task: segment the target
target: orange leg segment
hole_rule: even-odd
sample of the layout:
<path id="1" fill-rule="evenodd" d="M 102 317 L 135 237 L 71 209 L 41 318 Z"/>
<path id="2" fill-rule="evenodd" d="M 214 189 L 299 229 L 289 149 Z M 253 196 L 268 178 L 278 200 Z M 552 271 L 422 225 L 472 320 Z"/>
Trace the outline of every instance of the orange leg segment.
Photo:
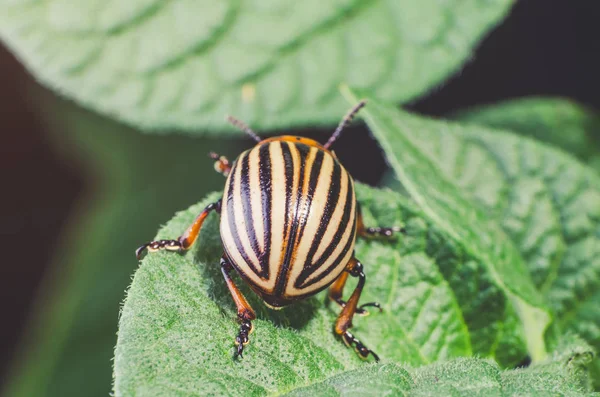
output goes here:
<path id="1" fill-rule="evenodd" d="M 343 292 L 344 287 L 348 278 L 349 273 L 345 270 L 334 282 L 329 288 L 328 295 L 329 299 L 335 302 L 343 308 L 346 303 L 342 300 Z"/>
<path id="2" fill-rule="evenodd" d="M 229 290 L 237 308 L 237 316 L 240 323 L 240 329 L 235 341 L 237 348 L 236 356 L 243 357 L 243 347 L 249 343 L 249 335 L 252 331 L 253 327 L 251 323 L 256 317 L 255 313 L 241 292 L 231 278 L 230 274 L 232 267 L 224 255 L 221 259 L 221 270 Z"/>
<path id="3" fill-rule="evenodd" d="M 216 153 L 210 151 L 209 155 L 211 158 L 215 160 L 215 162 L 214 167 L 217 172 L 223 174 L 224 176 L 228 176 L 230 172 L 231 168 L 231 165 L 229 161 L 225 156 L 221 156 Z"/>
<path id="4" fill-rule="evenodd" d="M 346 270 L 338 277 L 330 287 L 328 293 L 329 299 L 337 304 L 342 308 L 346 307 L 347 302 L 342 299 L 343 294 L 343 290 L 349 275 L 349 272 Z M 382 310 L 381 305 L 377 302 L 371 302 L 360 305 L 354 313 L 365 317 L 369 312 L 363 308 L 367 307 L 374 307 L 378 308 L 381 313 Z"/>
<path id="5" fill-rule="evenodd" d="M 344 302 L 343 308 L 339 315 L 334 327 L 336 334 L 340 335 L 346 345 L 354 348 L 361 358 L 367 358 L 369 354 L 373 355 L 376 361 L 380 361 L 378 355 L 364 345 L 348 331 L 352 326 L 352 321 L 353 317 L 360 309 L 358 302 L 366 281 L 366 277 L 363 271 L 363 266 L 356 258 L 352 258 L 349 262 L 345 270 L 348 274 L 359 279 L 356 287 L 348 301 Z M 332 286 L 334 297 L 337 293 L 341 298 L 341 290 L 348 276 L 345 276 L 341 282 L 342 276 Z M 330 297 L 333 295 L 330 290 Z"/>
<path id="6" fill-rule="evenodd" d="M 143 245 L 138 248 L 135 253 L 138 260 L 140 259 L 143 252 L 146 248 L 150 252 L 154 252 L 163 249 L 171 251 L 179 251 L 188 250 L 196 240 L 204 222 L 209 213 L 213 211 L 220 213 L 221 205 L 221 199 L 215 203 L 210 204 L 199 214 L 195 220 L 181 236 L 174 240 L 159 240 L 150 242 Z"/>

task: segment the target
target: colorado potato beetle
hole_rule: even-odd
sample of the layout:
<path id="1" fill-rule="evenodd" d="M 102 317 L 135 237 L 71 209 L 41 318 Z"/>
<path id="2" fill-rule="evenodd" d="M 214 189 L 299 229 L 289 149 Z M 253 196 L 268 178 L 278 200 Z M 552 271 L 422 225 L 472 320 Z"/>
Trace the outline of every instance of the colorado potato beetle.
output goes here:
<path id="1" fill-rule="evenodd" d="M 231 272 L 233 268 L 270 309 L 279 309 L 295 301 L 307 298 L 329 287 L 328 297 L 342 308 L 333 329 L 348 346 L 354 347 L 360 357 L 365 358 L 370 354 L 378 361 L 379 357 L 350 333 L 353 316 L 367 314 L 365 307 L 381 308 L 377 302 L 358 304 L 366 279 L 362 264 L 354 255 L 354 247 L 357 236 L 366 237 L 378 236 L 391 237 L 394 232 L 405 231 L 399 227 L 365 227 L 355 194 L 353 179 L 329 148 L 366 102 L 361 100 L 343 119 L 327 142 L 323 145 L 311 139 L 287 135 L 262 139 L 244 123 L 231 117 L 227 119 L 255 140 L 258 144 L 240 155 L 232 164 L 225 157 L 212 153 L 216 170 L 227 177 L 223 198 L 206 207 L 182 235 L 174 240 L 160 240 L 145 244 L 136 250 L 138 260 L 144 250 L 153 251 L 164 249 L 171 251 L 186 251 L 196 241 L 206 216 L 213 211 L 220 213 L 220 234 L 224 250 L 220 263 L 223 276 L 237 308 L 240 329 L 235 341 L 238 356 L 242 356 L 244 346 L 248 344 L 255 313 L 232 279 Z M 357 286 L 347 301 L 342 299 L 343 288 L 349 276 L 358 277 Z"/>

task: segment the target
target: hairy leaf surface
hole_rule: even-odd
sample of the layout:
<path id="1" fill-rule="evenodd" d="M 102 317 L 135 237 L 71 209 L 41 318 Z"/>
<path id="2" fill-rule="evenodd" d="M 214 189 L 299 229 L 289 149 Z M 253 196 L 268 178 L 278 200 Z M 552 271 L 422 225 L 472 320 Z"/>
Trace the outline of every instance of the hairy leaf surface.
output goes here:
<path id="1" fill-rule="evenodd" d="M 371 364 L 363 362 L 330 335 L 332 314 L 315 299 L 299 306 L 293 312 L 286 309 L 280 314 L 269 313 L 262 309 L 244 359 L 239 361 L 233 359 L 232 338 L 238 328 L 233 319 L 234 311 L 226 292 L 213 277 L 219 275 L 216 266 L 204 268 L 203 257 L 219 255 L 216 217 L 210 217 L 206 229 L 200 236 L 202 244 L 197 251 L 182 255 L 159 253 L 147 257 L 136 274 L 123 309 L 115 358 L 115 391 L 117 396 L 197 395 L 199 390 L 204 394 L 239 396 L 286 395 L 292 396 L 415 395 L 509 396 L 514 395 L 553 393 L 572 396 L 588 395 L 587 368 L 594 353 L 590 347 L 576 338 L 567 340 L 547 359 L 527 369 L 503 371 L 491 360 L 460 358 L 446 361 L 438 354 L 439 362 L 423 365 L 427 360 L 422 353 L 422 343 L 407 337 L 409 332 L 399 333 L 403 326 L 392 323 L 384 330 L 375 330 L 368 317 L 356 322 L 362 338 L 380 348 L 379 334 L 390 332 L 387 338 L 397 342 L 411 344 L 415 350 L 385 349 L 384 364 Z M 204 205 L 218 198 L 219 194 L 213 194 L 206 200 L 179 214 L 159 233 L 160 238 L 184 227 Z M 378 205 L 374 200 L 385 203 L 389 197 L 380 198 L 382 192 L 359 186 L 360 197 L 368 202 L 370 207 L 387 211 L 383 218 L 394 219 L 400 210 Z M 419 239 L 415 234 L 423 227 L 423 219 L 415 217 L 410 205 L 401 211 L 409 229 L 408 240 Z M 467 352 L 459 331 L 456 340 L 446 339 L 446 345 L 461 346 L 445 357 Z M 422 316 L 432 316 L 424 306 Z M 454 322 L 439 318 L 451 327 Z M 388 303 L 385 310 L 395 311 Z M 388 191 L 384 195 L 397 196 Z"/>
<path id="2" fill-rule="evenodd" d="M 182 390 L 182 394 L 201 388 L 219 394 L 235 381 L 240 391 L 261 394 L 287 391 L 306 386 L 346 371 L 362 368 L 365 364 L 331 332 L 338 308 L 333 305 L 323 305 L 324 293 L 278 312 L 269 311 L 241 280 L 235 278 L 259 316 L 243 361 L 237 362 L 233 357 L 233 339 L 238 329 L 233 302 L 224 284 L 218 263 L 222 250 L 218 229 L 218 216 L 214 214 L 209 217 L 195 248 L 183 255 L 163 251 L 147 255 L 136 273 L 122 312 L 115 358 L 115 390 L 118 395 L 142 394 L 151 390 Z M 474 354 L 472 344 L 483 351 L 489 339 L 493 342 L 485 354 L 506 364 L 521 361 L 527 353 L 521 325 L 511 303 L 510 293 L 496 285 L 494 273 L 483 264 L 480 256 L 469 251 L 426 214 L 405 198 L 388 190 L 373 189 L 357 184 L 357 193 L 368 225 L 406 225 L 407 234 L 396 241 L 358 241 L 356 255 L 364 264 L 368 282 L 361 301 L 380 301 L 385 312 L 355 318 L 353 332 L 368 346 L 380 354 L 384 362 L 400 362 L 416 366 Z M 179 214 L 160 231 L 157 238 L 171 238 L 179 235 L 203 208 L 221 195 L 216 193 L 202 202 Z M 467 322 L 469 329 L 463 320 L 465 313 L 471 315 Z M 351 281 L 347 287 L 346 296 L 355 283 Z M 472 313 L 479 309 L 479 319 Z"/>
<path id="3" fill-rule="evenodd" d="M 598 393 L 587 393 L 587 369 L 594 351 L 582 341 L 574 341 L 563 345 L 553 355 L 551 359 L 530 368 L 505 371 L 500 370 L 494 361 L 469 358 L 456 359 L 448 362 L 433 364 L 419 368 L 404 367 L 396 364 L 373 365 L 339 374 L 310 386 L 297 389 L 284 395 L 291 397 L 314 396 L 370 396 L 393 395 L 428 396 L 520 396 L 527 395 L 536 396 L 555 395 L 576 397 L 581 396 L 598 396 Z"/>
<path id="4" fill-rule="evenodd" d="M 323 304 L 323 294 L 298 303 L 278 312 L 267 309 L 241 280 L 236 280 L 258 314 L 252 339 L 242 362 L 235 361 L 233 340 L 239 327 L 236 321 L 235 307 L 223 280 L 218 263 L 222 250 L 218 229 L 218 216 L 211 215 L 199 238 L 198 247 L 184 255 L 162 252 L 147 255 L 135 276 L 123 309 L 115 358 L 116 392 L 127 395 L 162 387 L 168 390 L 184 383 L 187 391 L 202 388 L 218 394 L 234 380 L 250 392 L 280 392 L 318 381 L 337 373 L 364 365 L 353 350 L 346 347 L 331 331 L 339 308 Z M 376 300 L 382 303 L 385 312 L 356 318 L 354 332 L 366 344 L 380 354 L 384 361 L 398 361 L 418 365 L 459 356 L 471 355 L 470 338 L 452 289 L 441 274 L 435 260 L 423 250 L 430 233 L 436 233 L 421 217 L 417 209 L 394 192 L 373 190 L 358 184 L 358 190 L 367 221 L 379 224 L 406 224 L 410 235 L 397 241 L 383 242 L 359 242 L 356 254 L 366 266 L 367 287 L 362 298 L 364 302 Z M 178 236 L 204 207 L 218 198 L 220 194 L 213 194 L 206 200 L 179 214 L 158 233 L 158 238 Z M 347 287 L 347 295 L 356 283 L 352 280 Z"/>
<path id="5" fill-rule="evenodd" d="M 347 107 L 337 90 L 342 81 L 366 89 L 378 97 L 398 102 L 415 98 L 441 82 L 467 59 L 483 34 L 503 18 L 513 2 L 509 0 L 464 0 L 436 1 L 386 0 L 288 1 L 280 2 L 184 0 L 174 1 L 142 0 L 114 1 L 93 0 L 79 1 L 51 0 L 22 1 L 2 0 L 0 4 L 0 36 L 39 80 L 61 93 L 95 110 L 146 129 L 177 129 L 199 134 L 230 128 L 223 119 L 228 112 L 244 120 L 258 130 L 295 126 L 336 123 Z"/>

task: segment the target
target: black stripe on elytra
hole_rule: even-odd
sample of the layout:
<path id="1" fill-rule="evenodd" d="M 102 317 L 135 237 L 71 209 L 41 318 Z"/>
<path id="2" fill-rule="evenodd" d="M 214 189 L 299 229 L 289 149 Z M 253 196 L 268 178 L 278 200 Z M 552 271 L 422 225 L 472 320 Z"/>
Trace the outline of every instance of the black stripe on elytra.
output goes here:
<path id="1" fill-rule="evenodd" d="M 302 196 L 302 190 L 299 185 L 295 193 L 296 193 L 295 207 L 290 209 L 293 213 L 293 217 L 290 217 L 292 222 L 289 235 L 284 239 L 284 243 L 286 251 L 278 273 L 275 288 L 275 295 L 280 296 L 283 294 L 287 281 L 294 250 L 296 245 L 295 243 L 299 227 L 298 217 L 299 218 L 300 203 Z M 306 167 L 306 151 L 299 151 L 300 164 L 297 170 L 299 178 L 299 181 L 303 181 L 305 177 Z M 293 193 L 292 191 L 288 197 L 287 195 L 287 203 L 291 202 Z M 286 178 L 286 190 L 289 185 Z M 286 210 L 286 215 L 289 214 Z M 298 148 L 300 144 L 295 147 Z M 286 209 L 288 206 L 286 203 Z"/>
<path id="2" fill-rule="evenodd" d="M 259 178 L 262 206 L 262 211 L 264 235 L 264 249 L 259 259 L 261 263 L 262 272 L 268 280 L 269 278 L 269 260 L 271 248 L 271 225 L 272 203 L 272 176 L 270 152 L 270 144 L 263 144 L 259 149 Z"/>
<path id="3" fill-rule="evenodd" d="M 291 150 L 287 142 L 280 142 L 281 147 L 282 151 L 282 156 L 284 161 L 285 187 L 285 201 L 284 224 L 283 237 L 284 245 L 288 239 L 289 215 L 291 210 L 290 206 L 291 202 L 293 185 L 293 179 L 294 173 L 299 171 L 295 169 L 293 159 L 291 154 Z"/>
<path id="4" fill-rule="evenodd" d="M 309 282 L 305 284 L 301 284 L 295 283 L 295 287 L 298 289 L 305 289 L 310 286 L 318 282 L 331 273 L 337 267 L 348 252 L 352 243 L 356 237 L 356 228 L 354 228 L 350 237 L 347 241 L 345 246 L 340 254 L 333 263 L 333 265 L 328 269 L 320 274 Z M 294 296 L 294 300 L 300 300 L 318 293 L 323 290 L 330 286 L 326 284 L 317 289 L 313 290 L 301 295 Z"/>
<path id="5" fill-rule="evenodd" d="M 236 266 L 234 261 L 231 256 L 230 251 L 229 253 L 225 247 L 224 249 L 224 253 L 228 260 L 230 264 L 232 264 L 238 273 L 245 282 L 252 286 L 252 289 L 258 292 L 259 291 L 268 295 L 269 291 L 264 289 L 262 286 L 258 285 L 255 283 L 253 281 L 243 269 L 239 268 Z"/>
<path id="6" fill-rule="evenodd" d="M 296 288 L 304 288 L 308 284 L 304 284 L 307 279 L 314 271 L 322 266 L 329 258 L 340 243 L 344 243 L 344 249 L 348 249 L 348 244 L 351 244 L 354 238 L 354 231 L 352 231 L 347 241 L 341 241 L 344 233 L 346 230 L 351 217 L 356 221 L 355 217 L 352 213 L 352 205 L 354 197 L 354 192 L 350 175 L 346 172 L 348 186 L 346 200 L 342 216 L 342 219 L 337 229 L 327 247 L 317 262 L 311 264 L 310 268 L 305 268 L 300 274 L 294 284 Z M 329 268 L 322 273 L 320 279 L 326 275 L 338 265 L 336 262 L 339 258 L 339 255 Z"/>
<path id="7" fill-rule="evenodd" d="M 309 171 L 310 171 L 308 184 L 308 188 L 306 193 L 304 209 L 302 220 L 297 240 L 299 244 L 303 237 L 305 228 L 308 221 L 308 217 L 311 208 L 313 196 L 319 181 L 319 176 L 322 168 L 324 153 L 322 150 L 317 150 L 314 160 Z"/>
<path id="8" fill-rule="evenodd" d="M 318 248 L 323 239 L 332 216 L 338 204 L 340 196 L 342 172 L 342 168 L 338 162 L 334 160 L 334 162 L 326 205 L 321 218 L 318 229 L 315 235 L 307 256 L 304 272 L 312 273 L 317 268 L 313 264 L 314 255 L 315 255 Z"/>
<path id="9" fill-rule="evenodd" d="M 330 273 L 341 264 L 341 262 L 347 254 L 352 244 L 356 238 L 356 227 L 353 227 L 351 234 L 346 243 L 343 249 L 337 257 L 332 263 L 330 267 L 316 277 L 305 283 L 296 283 L 295 287 L 299 289 L 303 289 L 308 287 L 313 284 L 318 282 Z M 354 225 L 356 221 L 354 218 Z M 319 290 L 314 292 L 315 293 L 321 290 Z M 306 282 L 306 279 L 302 280 Z M 347 264 L 343 264 L 344 266 Z"/>
<path id="10" fill-rule="evenodd" d="M 236 248 L 244 260 L 253 271 L 260 277 L 262 272 L 254 266 L 252 262 L 249 258 L 241 242 L 238 231 L 233 202 L 234 189 L 235 181 L 235 177 L 237 170 L 236 168 L 240 166 L 240 161 L 238 160 L 231 171 L 231 174 L 228 189 L 228 194 L 226 206 L 228 217 L 228 222 L 231 234 L 233 238 Z M 242 160 L 245 155 L 247 156 L 248 152 L 244 152 L 240 157 Z"/>
<path id="11" fill-rule="evenodd" d="M 251 195 L 252 195 L 249 178 L 250 170 L 250 165 L 249 161 L 250 157 L 250 153 L 244 157 L 241 164 L 241 168 L 240 189 L 242 205 L 246 231 L 249 238 L 250 244 L 256 256 L 260 260 L 261 254 L 256 234 L 254 223 L 255 222 L 251 203 Z M 265 278 L 264 270 L 261 262 L 261 277 Z M 253 167 L 259 165 L 255 164 Z"/>

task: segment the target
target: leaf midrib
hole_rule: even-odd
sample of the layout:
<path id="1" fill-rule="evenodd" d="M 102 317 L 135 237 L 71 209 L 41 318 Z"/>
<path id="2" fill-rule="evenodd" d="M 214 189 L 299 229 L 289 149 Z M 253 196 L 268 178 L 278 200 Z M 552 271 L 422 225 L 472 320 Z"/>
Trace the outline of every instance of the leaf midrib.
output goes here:
<path id="1" fill-rule="evenodd" d="M 553 214 L 558 217 L 560 228 L 560 236 L 565 245 L 565 247 L 560 254 L 560 259 L 554 261 L 552 268 L 547 277 L 538 290 L 545 295 L 549 291 L 557 277 L 561 266 L 572 245 L 587 237 L 587 235 L 580 235 L 576 237 L 569 238 L 565 232 L 564 226 L 567 222 L 563 213 L 560 209 L 572 205 L 572 200 L 577 199 L 577 192 L 583 191 L 589 184 L 586 176 L 583 176 L 578 182 L 577 187 L 573 189 L 573 193 L 566 197 L 561 205 L 552 186 L 558 175 L 569 167 L 563 160 L 553 175 L 539 175 L 538 178 L 543 184 L 552 202 Z M 486 142 L 480 140 L 468 133 L 462 134 L 466 141 L 475 144 L 487 153 L 492 160 L 496 163 L 503 174 L 508 185 L 517 181 L 518 177 L 510 174 L 502 164 L 503 163 L 498 156 L 489 146 Z M 590 290 L 580 299 L 569 301 L 569 310 L 560 314 L 559 323 L 563 326 L 570 323 L 571 319 L 576 315 L 581 305 L 585 303 L 586 299 L 593 295 L 594 291 Z M 556 153 L 560 155 L 570 156 L 564 153 Z M 584 168 L 583 173 L 591 172 Z M 524 169 L 521 165 L 519 169 Z M 529 138 L 523 137 L 524 140 Z"/>
<path id="2" fill-rule="evenodd" d="M 516 183 L 519 178 L 512 175 L 504 165 L 497 153 L 490 148 L 487 142 L 480 140 L 468 133 L 461 133 L 465 142 L 475 145 L 487 153 L 489 157 L 497 166 L 505 178 L 504 182 L 506 193 L 501 197 L 502 203 L 502 210 L 503 214 L 507 213 L 510 201 L 508 192 L 511 192 L 510 186 Z M 560 258 L 554 261 L 548 275 L 538 290 L 543 293 L 545 285 L 551 282 L 556 276 L 565 253 L 569 249 L 565 247 L 560 254 Z M 553 204 L 553 213 L 562 224 L 562 214 L 556 210 L 558 207 L 556 197 L 552 190 L 547 182 L 547 178 L 539 178 L 543 183 L 545 188 L 552 200 Z M 567 242 L 564 234 L 564 230 L 561 227 L 560 231 L 563 242 Z M 530 225 L 531 212 L 527 214 L 527 220 Z M 522 170 L 523 166 L 519 164 L 519 168 Z M 541 236 L 546 235 L 547 231 Z M 510 237 L 510 233 L 506 232 Z"/>

